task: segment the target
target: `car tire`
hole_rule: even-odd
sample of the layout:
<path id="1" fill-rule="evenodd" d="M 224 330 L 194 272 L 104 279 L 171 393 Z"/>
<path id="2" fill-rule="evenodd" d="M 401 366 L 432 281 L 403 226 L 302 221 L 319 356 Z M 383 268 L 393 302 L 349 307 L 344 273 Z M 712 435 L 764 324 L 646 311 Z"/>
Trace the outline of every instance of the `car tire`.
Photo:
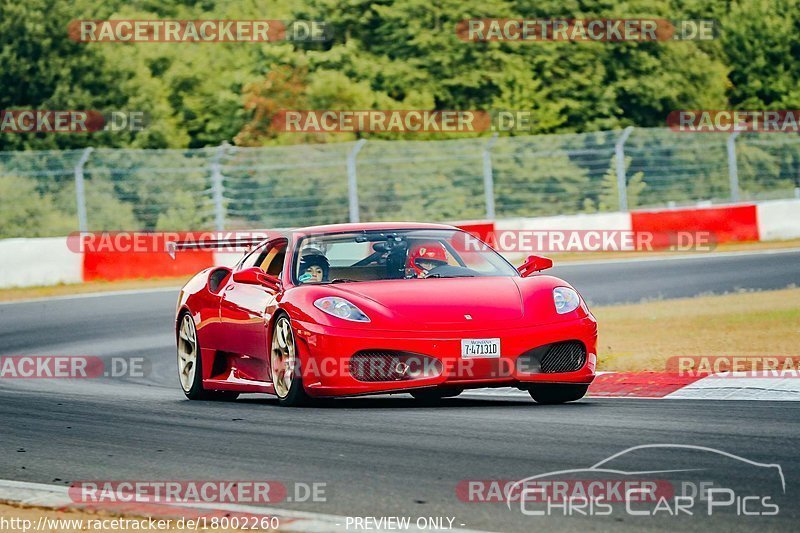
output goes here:
<path id="1" fill-rule="evenodd" d="M 559 404 L 579 400 L 585 396 L 589 385 L 587 384 L 551 384 L 538 384 L 529 389 L 529 393 L 536 403 L 543 404 Z"/>
<path id="2" fill-rule="evenodd" d="M 427 404 L 435 404 L 439 402 L 444 398 L 455 397 L 462 393 L 464 389 L 456 388 L 443 388 L 441 389 L 421 389 L 410 392 L 411 395 L 419 402 Z"/>
<path id="3" fill-rule="evenodd" d="M 298 370 L 300 362 L 290 318 L 285 314 L 281 314 L 276 319 L 273 325 L 270 341 L 270 374 L 276 395 L 281 406 L 292 407 L 307 405 L 311 402 L 311 398 L 305 391 L 300 373 Z"/>
<path id="4" fill-rule="evenodd" d="M 177 347 L 179 382 L 186 397 L 191 400 L 222 401 L 231 401 L 236 399 L 240 394 L 229 391 L 212 391 L 204 389 L 202 382 L 202 352 L 197 337 L 196 327 L 190 313 L 185 312 L 180 315 L 177 332 Z"/>

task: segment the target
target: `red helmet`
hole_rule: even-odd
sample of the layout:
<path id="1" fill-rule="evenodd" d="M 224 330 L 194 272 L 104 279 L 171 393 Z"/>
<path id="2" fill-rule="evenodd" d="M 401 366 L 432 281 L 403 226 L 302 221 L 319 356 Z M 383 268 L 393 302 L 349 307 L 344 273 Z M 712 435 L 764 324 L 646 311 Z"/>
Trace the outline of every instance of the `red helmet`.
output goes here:
<path id="1" fill-rule="evenodd" d="M 411 269 L 418 275 L 424 274 L 424 269 L 417 263 L 422 262 L 429 262 L 437 264 L 447 264 L 447 258 L 444 246 L 438 242 L 429 242 L 415 245 L 410 248 L 408 257 L 407 268 Z"/>

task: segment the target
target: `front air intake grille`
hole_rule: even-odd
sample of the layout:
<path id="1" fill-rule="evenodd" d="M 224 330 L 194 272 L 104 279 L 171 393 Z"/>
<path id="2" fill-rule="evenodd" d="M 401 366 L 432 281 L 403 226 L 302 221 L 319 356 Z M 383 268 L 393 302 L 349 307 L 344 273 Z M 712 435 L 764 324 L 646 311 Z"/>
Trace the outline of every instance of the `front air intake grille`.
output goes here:
<path id="1" fill-rule="evenodd" d="M 583 367 L 586 361 L 586 348 L 582 342 L 575 340 L 570 340 L 539 346 L 519 356 L 516 363 L 518 372 L 525 374 L 554 373 L 571 372 L 579 370 Z"/>
<path id="2" fill-rule="evenodd" d="M 350 359 L 349 368 L 351 375 L 361 381 L 373 382 L 384 381 L 395 381 L 403 379 L 404 372 L 401 371 L 405 368 L 401 365 L 402 362 L 395 352 L 370 351 L 357 353 Z"/>
<path id="3" fill-rule="evenodd" d="M 349 372 L 357 380 L 367 382 L 389 382 L 437 376 L 441 374 L 442 366 L 439 360 L 425 355 L 386 350 L 366 350 L 358 352 L 351 357 L 349 363 Z"/>
<path id="4" fill-rule="evenodd" d="M 569 341 L 552 344 L 541 359 L 541 371 L 544 373 L 551 373 L 570 372 L 579 370 L 584 364 L 586 360 L 586 352 L 583 343 L 576 341 Z"/>

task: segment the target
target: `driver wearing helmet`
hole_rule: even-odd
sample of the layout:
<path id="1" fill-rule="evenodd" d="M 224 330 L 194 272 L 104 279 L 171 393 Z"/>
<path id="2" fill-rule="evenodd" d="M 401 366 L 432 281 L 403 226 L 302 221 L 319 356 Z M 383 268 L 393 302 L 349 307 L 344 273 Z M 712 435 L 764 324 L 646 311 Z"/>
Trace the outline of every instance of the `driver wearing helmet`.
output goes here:
<path id="1" fill-rule="evenodd" d="M 438 242 L 430 242 L 418 244 L 412 247 L 409 252 L 407 266 L 407 275 L 410 277 L 424 278 L 428 276 L 431 270 L 435 269 L 436 267 L 448 264 L 446 253 L 443 245 Z"/>
<path id="2" fill-rule="evenodd" d="M 330 265 L 328 259 L 320 253 L 315 251 L 307 253 L 301 257 L 300 262 L 299 277 L 299 281 L 303 283 L 310 283 L 326 281 L 328 277 Z"/>

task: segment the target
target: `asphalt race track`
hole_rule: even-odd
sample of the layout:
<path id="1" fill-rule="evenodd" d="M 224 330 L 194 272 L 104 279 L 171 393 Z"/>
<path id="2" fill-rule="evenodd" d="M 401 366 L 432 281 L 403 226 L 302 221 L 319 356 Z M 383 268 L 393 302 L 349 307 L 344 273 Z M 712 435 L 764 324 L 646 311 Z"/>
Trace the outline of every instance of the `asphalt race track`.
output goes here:
<path id="1" fill-rule="evenodd" d="M 758 289 L 762 290 L 781 289 L 793 284 L 800 285 L 800 249 L 758 252 L 737 252 L 721 253 L 713 256 L 700 254 L 685 256 L 675 260 L 662 256 L 644 260 L 622 259 L 589 264 L 556 266 L 551 272 L 573 284 L 591 304 L 601 305 L 641 301 L 645 299 L 659 299 L 689 297 L 704 294 L 718 294 L 740 290 Z"/>
<path id="2" fill-rule="evenodd" d="M 48 302 L 25 302 L 0 305 L 0 355 L 79 355 L 143 357 L 150 362 L 147 378 L 79 380 L 0 380 L 0 478 L 41 483 L 67 484 L 79 480 L 269 479 L 291 484 L 325 482 L 326 503 L 283 502 L 276 507 L 349 516 L 455 516 L 454 527 L 499 531 L 527 531 L 536 529 L 621 530 L 643 527 L 664 530 L 795 530 L 800 514 L 795 504 L 782 505 L 775 517 L 741 517 L 732 512 L 694 516 L 650 518 L 616 514 L 610 517 L 531 517 L 497 503 L 466 503 L 457 498 L 456 487 L 461 480 L 515 480 L 551 471 L 587 467 L 635 445 L 657 443 L 688 444 L 716 448 L 757 462 L 781 464 L 786 482 L 786 501 L 796 503 L 800 468 L 796 444 L 800 431 L 800 402 L 780 402 L 589 399 L 565 406 L 539 406 L 530 401 L 466 396 L 448 400 L 438 407 L 421 407 L 406 395 L 332 401 L 311 408 L 283 409 L 266 396 L 245 397 L 234 403 L 188 402 L 177 385 L 172 324 L 176 293 L 163 291 L 58 299 Z M 772 289 L 800 283 L 800 250 L 782 252 L 564 266 L 552 271 L 572 282 L 590 302 L 603 304 L 748 289 Z M 769 476 L 765 469 L 726 468 L 712 474 L 722 483 L 749 483 Z M 643 458 L 632 466 L 644 471 L 651 467 Z"/>

